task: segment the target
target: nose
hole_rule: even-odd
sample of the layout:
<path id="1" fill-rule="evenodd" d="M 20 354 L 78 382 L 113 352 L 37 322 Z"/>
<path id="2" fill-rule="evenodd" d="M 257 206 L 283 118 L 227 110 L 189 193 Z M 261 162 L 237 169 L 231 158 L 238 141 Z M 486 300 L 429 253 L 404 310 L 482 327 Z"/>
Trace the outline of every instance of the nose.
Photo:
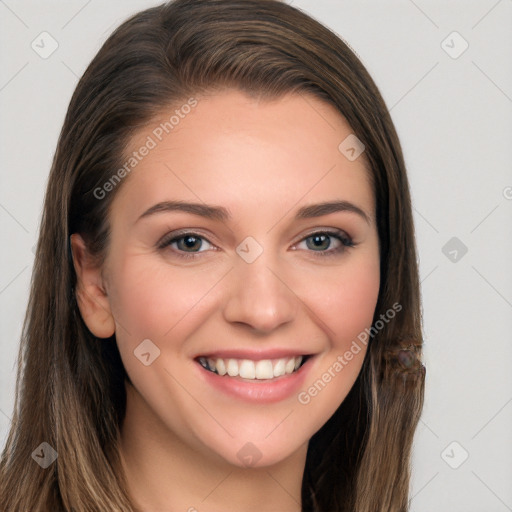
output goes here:
<path id="1" fill-rule="evenodd" d="M 275 261 L 266 256 L 266 250 L 254 261 L 250 264 L 241 259 L 236 262 L 236 267 L 231 273 L 227 300 L 225 304 L 224 313 L 225 320 L 231 323 L 248 325 L 253 331 L 262 334 L 268 333 L 283 325 L 291 322 L 295 317 L 298 307 L 298 298 L 287 284 L 283 274 L 279 269 Z"/>

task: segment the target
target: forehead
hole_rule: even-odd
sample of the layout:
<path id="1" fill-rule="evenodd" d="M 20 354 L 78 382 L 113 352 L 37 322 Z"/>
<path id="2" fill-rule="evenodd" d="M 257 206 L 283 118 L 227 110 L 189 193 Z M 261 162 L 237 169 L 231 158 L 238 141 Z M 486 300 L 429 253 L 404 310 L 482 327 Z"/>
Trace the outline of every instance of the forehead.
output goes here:
<path id="1" fill-rule="evenodd" d="M 354 160 L 350 160 L 342 150 L 344 141 L 353 136 L 352 130 L 342 115 L 331 105 L 311 95 L 295 93 L 271 100 L 254 99 L 237 90 L 228 90 L 206 96 L 202 96 L 164 110 L 132 139 L 125 160 L 136 160 L 120 190 L 115 202 L 129 204 L 131 212 L 139 212 L 157 202 L 172 199 L 187 199 L 225 205 L 234 212 L 242 209 L 253 212 L 260 211 L 263 204 L 276 206 L 276 211 L 300 202 L 312 202 L 316 199 L 347 199 L 357 201 L 373 215 L 373 196 L 368 168 L 364 153 Z"/>

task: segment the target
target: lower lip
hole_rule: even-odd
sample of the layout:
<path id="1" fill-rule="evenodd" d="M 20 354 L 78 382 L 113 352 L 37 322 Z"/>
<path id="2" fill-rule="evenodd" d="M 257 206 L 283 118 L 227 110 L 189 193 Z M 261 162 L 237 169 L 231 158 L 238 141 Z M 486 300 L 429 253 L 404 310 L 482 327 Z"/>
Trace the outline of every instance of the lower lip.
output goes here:
<path id="1" fill-rule="evenodd" d="M 243 380 L 236 377 L 221 376 L 204 368 L 196 362 L 200 376 L 207 384 L 224 393 L 230 396 L 251 402 L 262 403 L 273 403 L 281 401 L 298 392 L 304 381 L 314 359 L 311 355 L 304 364 L 296 371 L 291 374 L 284 375 L 270 380 Z"/>

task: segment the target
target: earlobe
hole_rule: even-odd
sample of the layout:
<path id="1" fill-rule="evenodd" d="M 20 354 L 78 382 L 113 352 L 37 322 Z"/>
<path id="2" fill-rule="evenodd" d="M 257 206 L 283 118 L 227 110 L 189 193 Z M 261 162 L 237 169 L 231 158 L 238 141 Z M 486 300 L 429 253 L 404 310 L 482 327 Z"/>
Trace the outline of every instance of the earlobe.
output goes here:
<path id="1" fill-rule="evenodd" d="M 75 233 L 70 236 L 70 242 L 74 266 L 77 278 L 76 291 L 75 289 L 76 298 L 81 315 L 85 323 L 92 334 L 99 338 L 110 338 L 115 332 L 115 322 L 111 310 L 109 299 L 104 288 L 101 273 L 101 268 L 96 265 L 93 259 L 90 255 L 83 239 L 79 234 Z"/>

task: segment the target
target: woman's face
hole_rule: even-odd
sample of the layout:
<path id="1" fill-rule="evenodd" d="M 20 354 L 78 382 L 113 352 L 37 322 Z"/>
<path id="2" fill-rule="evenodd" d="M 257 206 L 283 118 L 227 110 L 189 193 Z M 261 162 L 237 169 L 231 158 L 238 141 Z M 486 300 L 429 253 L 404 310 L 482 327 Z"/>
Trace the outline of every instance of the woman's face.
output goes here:
<path id="1" fill-rule="evenodd" d="M 304 448 L 311 437 L 337 409 L 356 380 L 365 355 L 365 346 L 341 367 L 336 366 L 358 335 L 371 325 L 379 289 L 379 249 L 374 200 L 364 157 L 346 149 L 351 139 L 339 146 L 353 131 L 334 108 L 313 96 L 294 94 L 270 102 L 254 100 L 240 92 L 231 90 L 200 98 L 164 112 L 131 142 L 136 160 L 111 207 L 111 241 L 103 275 L 121 357 L 133 385 L 128 394 L 127 419 L 144 422 L 153 434 L 232 464 L 262 466 L 278 462 Z M 216 369 L 216 374 L 203 366 L 209 363 Z M 290 373 L 300 362 L 301 355 L 306 363 Z"/>

